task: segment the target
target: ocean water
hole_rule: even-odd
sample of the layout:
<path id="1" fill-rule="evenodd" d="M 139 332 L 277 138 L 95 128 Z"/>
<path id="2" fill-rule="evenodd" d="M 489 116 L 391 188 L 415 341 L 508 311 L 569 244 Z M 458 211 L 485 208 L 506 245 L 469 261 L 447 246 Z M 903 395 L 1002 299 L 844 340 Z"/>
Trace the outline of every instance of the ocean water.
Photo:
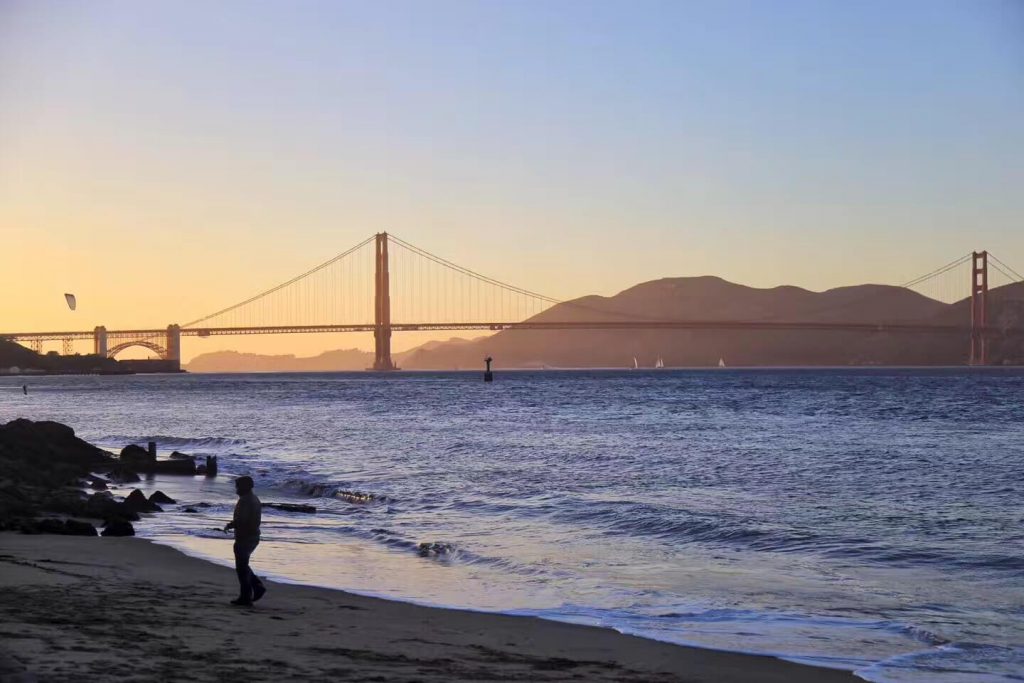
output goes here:
<path id="1" fill-rule="evenodd" d="M 666 641 L 756 653 L 851 670 L 870 681 L 1024 681 L 1024 370 L 727 370 L 706 371 L 499 372 L 493 384 L 483 384 L 479 373 L 438 373 L 2 378 L 0 382 L 0 422 L 20 416 L 70 423 L 80 436 L 111 449 L 155 439 L 165 455 L 172 449 L 220 457 L 222 476 L 214 480 L 168 477 L 142 483 L 144 490 L 162 489 L 180 502 L 138 524 L 139 534 L 229 564 L 230 540 L 220 531 L 234 504 L 229 474 L 252 474 L 263 502 L 305 502 L 319 508 L 315 515 L 265 510 L 263 542 L 253 558 L 256 570 L 274 577 L 424 603 L 525 614 L 598 625 Z"/>

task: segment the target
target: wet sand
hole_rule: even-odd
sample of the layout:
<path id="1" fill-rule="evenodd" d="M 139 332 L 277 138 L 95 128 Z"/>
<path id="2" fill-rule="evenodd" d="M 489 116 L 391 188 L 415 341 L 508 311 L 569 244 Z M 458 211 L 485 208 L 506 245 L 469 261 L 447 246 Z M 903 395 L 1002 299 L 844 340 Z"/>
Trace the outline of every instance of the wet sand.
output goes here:
<path id="1" fill-rule="evenodd" d="M 142 539 L 20 535 L 0 532 L 0 680 L 7 681 L 313 681 L 496 681 L 779 681 L 852 681 L 852 674 L 788 663 L 777 659 L 676 646 L 620 634 L 610 630 L 518 617 L 417 606 L 321 588 L 268 582 L 268 595 L 252 609 L 228 605 L 237 588 L 233 571 Z"/>

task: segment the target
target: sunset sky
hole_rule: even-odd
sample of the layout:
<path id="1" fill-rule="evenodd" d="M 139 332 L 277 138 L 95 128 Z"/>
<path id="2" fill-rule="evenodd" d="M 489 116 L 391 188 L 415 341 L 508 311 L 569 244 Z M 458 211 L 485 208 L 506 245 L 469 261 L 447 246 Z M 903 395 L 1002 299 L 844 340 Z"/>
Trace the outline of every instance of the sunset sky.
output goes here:
<path id="1" fill-rule="evenodd" d="M 160 326 L 191 320 L 281 282 L 384 229 L 477 272 L 561 299 L 592 293 L 611 295 L 635 283 L 660 277 L 712 274 L 753 286 L 792 284 L 816 290 L 866 282 L 899 284 L 974 249 L 987 249 L 1024 273 L 1024 3 L 1017 0 L 862 2 L 339 2 L 62 2 L 0 0 L 0 331 Z M 333 348 L 373 346 L 369 335 L 186 339 L 183 358 L 221 348 L 306 355 Z M 80 310 L 68 312 L 61 295 L 76 292 Z M 396 350 L 424 339 L 395 336 Z"/>

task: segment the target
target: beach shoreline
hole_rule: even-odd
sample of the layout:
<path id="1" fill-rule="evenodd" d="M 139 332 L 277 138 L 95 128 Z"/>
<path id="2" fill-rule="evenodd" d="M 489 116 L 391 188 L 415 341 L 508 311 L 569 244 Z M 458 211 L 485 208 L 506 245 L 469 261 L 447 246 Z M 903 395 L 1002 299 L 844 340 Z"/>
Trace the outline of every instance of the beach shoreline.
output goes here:
<path id="1" fill-rule="evenodd" d="M 423 606 L 313 586 L 270 582 L 267 597 L 253 608 L 236 608 L 227 604 L 237 586 L 231 569 L 140 538 L 107 538 L 17 534 L 0 532 L 0 608 L 5 652 L 0 653 L 0 679 L 15 680 L 115 679 L 212 681 L 341 680 L 538 680 L 693 681 L 855 681 L 850 672 L 812 667 L 767 657 L 680 646 L 622 634 L 613 630 L 526 617 Z"/>

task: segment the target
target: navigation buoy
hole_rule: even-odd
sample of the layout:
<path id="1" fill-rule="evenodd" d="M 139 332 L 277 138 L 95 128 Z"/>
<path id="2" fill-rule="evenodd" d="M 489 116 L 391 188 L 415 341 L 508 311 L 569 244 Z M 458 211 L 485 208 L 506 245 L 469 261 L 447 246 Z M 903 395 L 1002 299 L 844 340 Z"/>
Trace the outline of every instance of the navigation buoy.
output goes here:
<path id="1" fill-rule="evenodd" d="M 486 368 L 484 375 L 484 382 L 493 382 L 493 374 L 491 370 L 491 364 L 493 359 L 489 356 L 485 358 Z"/>

